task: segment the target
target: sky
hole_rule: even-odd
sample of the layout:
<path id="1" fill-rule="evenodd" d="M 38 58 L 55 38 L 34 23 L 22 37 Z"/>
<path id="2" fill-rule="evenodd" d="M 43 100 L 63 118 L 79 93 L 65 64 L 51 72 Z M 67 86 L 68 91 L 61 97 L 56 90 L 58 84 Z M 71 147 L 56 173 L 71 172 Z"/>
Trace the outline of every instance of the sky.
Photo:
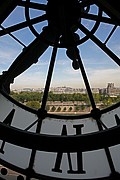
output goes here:
<path id="1" fill-rule="evenodd" d="M 119 76 L 119 66 L 102 50 L 93 42 L 89 39 L 82 44 L 78 46 L 81 58 L 91 87 L 97 87 L 102 88 L 106 87 L 108 82 L 114 83 L 116 87 L 120 87 Z M 84 88 L 85 84 L 80 70 L 74 70 L 72 67 L 72 62 L 66 55 L 66 49 L 58 49 L 54 70 L 52 78 L 51 87 L 64 86 L 69 86 L 75 88 Z M 52 47 L 50 46 L 39 59 L 37 63 L 33 65 L 22 74 L 15 78 L 14 83 L 10 85 L 12 89 L 29 88 L 41 88 L 45 86 L 48 70 L 50 60 L 52 51 Z M 13 39 L 13 38 L 8 35 L 0 36 L 0 75 L 4 71 L 8 70 L 9 67 L 12 63 L 22 51 L 24 47 Z M 5 28 L 11 26 L 17 23 L 25 21 L 25 17 L 24 8 L 18 6 L 1 25 Z M 18 38 L 22 42 L 27 46 L 35 39 L 35 37 L 28 27 L 21 30 L 10 33 Z M 120 28 L 117 28 L 112 37 L 108 40 L 107 46 L 120 58 L 120 45 L 119 41 L 120 33 Z M 95 33 L 95 36 L 103 42 L 105 41 L 111 31 L 113 27 L 112 25 L 108 25 L 102 22 L 99 27 Z M 95 22 L 87 20 L 82 20 L 83 25 L 90 30 L 94 25 Z M 30 17 L 31 19 L 40 15 L 45 12 L 37 11 L 37 12 L 30 8 Z M 43 25 L 47 26 L 47 22 L 43 22 L 38 24 L 34 26 L 37 32 L 41 33 Z M 89 13 L 97 14 L 98 10 L 96 7 L 92 7 Z M 79 30 L 75 33 L 78 33 L 80 38 L 84 38 L 84 34 Z M 46 1 L 44 0 L 40 2 L 46 3 Z M 37 0 L 32 1 L 37 3 Z"/>

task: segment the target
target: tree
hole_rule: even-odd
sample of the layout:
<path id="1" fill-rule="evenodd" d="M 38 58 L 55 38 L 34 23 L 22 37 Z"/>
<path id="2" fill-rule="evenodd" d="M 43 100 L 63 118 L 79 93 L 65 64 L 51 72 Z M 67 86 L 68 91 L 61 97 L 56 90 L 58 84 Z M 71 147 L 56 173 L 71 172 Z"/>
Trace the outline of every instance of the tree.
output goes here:
<path id="1" fill-rule="evenodd" d="M 50 106 L 48 105 L 46 105 L 46 111 L 49 111 L 50 110 Z"/>
<path id="2" fill-rule="evenodd" d="M 57 110 L 59 113 L 61 111 L 61 107 L 58 107 Z"/>
<path id="3" fill-rule="evenodd" d="M 72 111 L 72 107 L 68 107 L 70 108 L 67 110 Z"/>
<path id="4" fill-rule="evenodd" d="M 54 106 L 52 106 L 51 110 L 53 113 L 56 109 L 56 107 Z"/>
<path id="5" fill-rule="evenodd" d="M 80 106 L 78 105 L 75 106 L 75 111 L 79 111 L 80 110 Z"/>
<path id="6" fill-rule="evenodd" d="M 81 106 L 81 110 L 85 110 L 85 105 L 83 103 Z"/>
<path id="7" fill-rule="evenodd" d="M 64 107 L 63 109 L 64 113 L 66 111 L 66 107 Z"/>
<path id="8" fill-rule="evenodd" d="M 37 101 L 28 101 L 26 104 L 26 106 L 36 109 L 39 109 L 40 107 L 40 103 Z"/>

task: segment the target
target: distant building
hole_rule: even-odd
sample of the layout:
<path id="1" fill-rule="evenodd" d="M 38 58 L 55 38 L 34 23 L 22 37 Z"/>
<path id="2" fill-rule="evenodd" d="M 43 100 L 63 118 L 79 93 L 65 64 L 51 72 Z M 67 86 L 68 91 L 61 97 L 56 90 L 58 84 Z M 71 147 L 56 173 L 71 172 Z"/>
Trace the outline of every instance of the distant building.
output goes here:
<path id="1" fill-rule="evenodd" d="M 106 88 L 100 88 L 99 90 L 99 94 L 101 94 L 106 95 L 107 93 L 107 92 Z"/>
<path id="2" fill-rule="evenodd" d="M 120 95 L 120 88 L 115 87 L 114 84 L 115 83 L 108 83 L 106 91 L 108 95 L 112 96 L 117 95 L 115 96 Z"/>
<path id="3" fill-rule="evenodd" d="M 63 94 L 61 93 L 69 94 L 78 93 L 85 94 L 86 93 L 86 89 L 80 88 L 74 88 L 63 86 L 65 87 L 53 87 L 49 90 L 51 91 L 55 94 Z"/>
<path id="4" fill-rule="evenodd" d="M 99 88 L 92 88 L 92 92 L 96 94 L 99 94 Z"/>
<path id="5" fill-rule="evenodd" d="M 114 83 L 108 83 L 106 88 L 94 88 L 90 89 L 92 90 L 92 93 L 97 94 L 101 94 L 113 96 L 117 96 L 120 95 L 120 87 L 116 87 L 115 88 Z M 55 94 L 72 94 L 77 93 L 86 94 L 87 92 L 88 91 L 84 88 L 75 88 L 63 86 L 59 87 L 50 87 L 50 91 Z M 15 92 L 19 92 L 18 93 L 22 91 L 31 92 L 44 92 L 44 88 L 36 88 L 38 89 L 32 88 L 24 88 L 22 89 L 15 89 L 11 91 Z"/>

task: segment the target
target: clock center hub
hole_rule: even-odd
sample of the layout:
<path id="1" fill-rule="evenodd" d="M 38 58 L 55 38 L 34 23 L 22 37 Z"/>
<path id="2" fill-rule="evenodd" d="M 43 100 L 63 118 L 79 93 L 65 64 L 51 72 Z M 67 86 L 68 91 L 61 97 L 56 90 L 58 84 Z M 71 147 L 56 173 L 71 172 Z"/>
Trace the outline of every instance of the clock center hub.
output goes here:
<path id="1" fill-rule="evenodd" d="M 79 0 L 71 0 L 73 1 L 67 0 L 58 0 L 56 1 L 52 0 L 48 0 L 47 9 L 46 14 L 47 12 L 48 19 L 48 23 L 51 22 L 53 22 L 59 29 L 62 34 L 63 34 L 69 29 L 75 28 L 74 27 L 76 23 L 77 23 L 80 18 L 80 5 L 78 1 Z"/>

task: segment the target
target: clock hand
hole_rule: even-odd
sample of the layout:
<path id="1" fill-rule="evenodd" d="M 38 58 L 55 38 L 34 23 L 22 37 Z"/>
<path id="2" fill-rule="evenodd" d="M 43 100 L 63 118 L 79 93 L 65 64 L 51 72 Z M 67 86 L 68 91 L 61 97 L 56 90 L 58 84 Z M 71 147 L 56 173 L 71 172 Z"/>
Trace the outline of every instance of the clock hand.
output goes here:
<path id="1" fill-rule="evenodd" d="M 54 41 L 58 32 L 52 25 L 49 25 L 49 26 L 45 28 L 41 34 L 29 45 L 27 46 L 29 47 L 24 48 L 22 53 L 17 57 L 8 70 L 9 71 L 4 71 L 2 76 L 0 80 L 2 85 L 4 86 L 4 90 L 8 93 L 10 92 L 9 88 L 10 84 L 11 83 L 13 82 L 15 77 L 16 77 L 22 73 L 32 65 L 32 64 L 37 62 L 39 57 L 45 52 L 49 45 L 44 41 L 45 37 L 47 40 L 51 40 Z"/>

